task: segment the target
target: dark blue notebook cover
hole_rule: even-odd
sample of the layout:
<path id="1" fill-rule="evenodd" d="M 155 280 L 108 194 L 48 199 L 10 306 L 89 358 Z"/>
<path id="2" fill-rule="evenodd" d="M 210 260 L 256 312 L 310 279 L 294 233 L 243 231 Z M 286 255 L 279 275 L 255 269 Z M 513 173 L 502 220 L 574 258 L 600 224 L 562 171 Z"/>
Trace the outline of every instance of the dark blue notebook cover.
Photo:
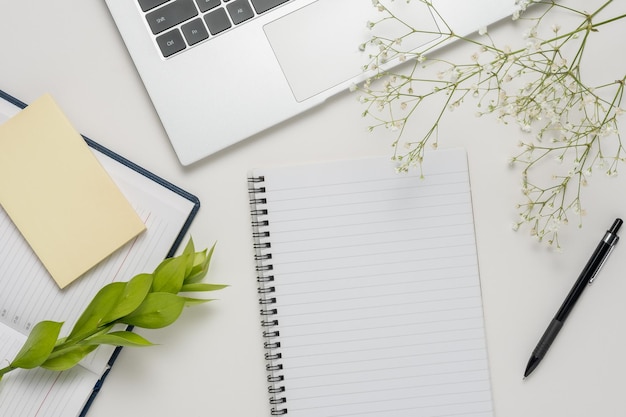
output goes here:
<path id="1" fill-rule="evenodd" d="M 116 161 L 134 170 L 162 186 L 172 191 L 193 203 L 193 206 L 183 226 L 168 252 L 167 257 L 174 256 L 198 211 L 200 207 L 200 202 L 197 197 L 134 163 L 114 152 L 83 135 L 84 139 L 88 145 Z M 108 367 L 94 387 L 90 396 L 79 416 L 84 417 L 99 391 L 111 368 L 122 348 L 118 347 L 112 355 L 108 363 Z M 1 98 L 23 109 L 28 105 L 5 92 L 0 89 L 0 98 Z"/>

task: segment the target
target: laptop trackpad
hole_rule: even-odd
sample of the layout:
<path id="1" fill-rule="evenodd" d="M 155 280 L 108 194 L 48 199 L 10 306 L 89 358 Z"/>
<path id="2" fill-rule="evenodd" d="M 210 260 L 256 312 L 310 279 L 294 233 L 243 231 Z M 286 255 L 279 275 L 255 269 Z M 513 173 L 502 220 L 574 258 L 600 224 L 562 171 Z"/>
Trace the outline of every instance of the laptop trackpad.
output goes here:
<path id="1" fill-rule="evenodd" d="M 371 1 L 361 0 L 319 0 L 307 6 L 266 25 L 264 30 L 297 101 L 303 101 L 328 89 L 337 86 L 362 74 L 364 65 L 368 62 L 367 53 L 360 51 L 359 46 L 371 39 L 373 32 L 367 28 L 367 22 L 379 19 L 383 16 L 372 5 Z M 410 7 L 411 24 L 426 31 L 437 31 L 437 26 L 427 7 L 419 2 L 413 2 L 408 5 L 403 1 L 396 1 L 397 7 L 404 8 Z M 412 36 L 410 40 L 411 45 L 403 44 L 403 48 L 416 48 L 439 37 L 432 33 Z M 397 25 L 377 28 L 389 36 L 399 36 Z"/>

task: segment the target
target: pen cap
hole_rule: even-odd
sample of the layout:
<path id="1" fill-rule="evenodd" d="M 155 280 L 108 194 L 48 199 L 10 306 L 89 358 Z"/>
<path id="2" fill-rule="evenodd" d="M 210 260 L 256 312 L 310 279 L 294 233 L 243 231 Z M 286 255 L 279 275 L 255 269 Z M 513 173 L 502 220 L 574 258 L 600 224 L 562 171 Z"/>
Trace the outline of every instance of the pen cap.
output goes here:
<path id="1" fill-rule="evenodd" d="M 622 219 L 618 218 L 617 218 L 609 230 L 610 233 L 615 234 L 616 234 L 618 230 L 619 230 L 623 223 Z"/>

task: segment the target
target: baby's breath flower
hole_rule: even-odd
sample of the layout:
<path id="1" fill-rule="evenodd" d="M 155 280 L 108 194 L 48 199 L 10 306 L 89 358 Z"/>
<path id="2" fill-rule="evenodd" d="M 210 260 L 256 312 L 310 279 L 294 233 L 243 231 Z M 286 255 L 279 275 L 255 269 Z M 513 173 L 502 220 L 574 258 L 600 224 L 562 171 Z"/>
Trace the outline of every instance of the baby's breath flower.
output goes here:
<path id="1" fill-rule="evenodd" d="M 512 17 L 528 24 L 517 44 L 499 45 L 489 36 L 487 26 L 478 30 L 479 37 L 460 39 L 476 52 L 466 55 L 466 62 L 448 62 L 439 55 L 432 59 L 429 47 L 418 52 L 402 49 L 404 36 L 374 37 L 361 48 L 371 45 L 378 49 L 366 67 L 377 74 L 359 87 L 352 86 L 351 90 L 359 91 L 359 101 L 368 108 L 362 113 L 377 120 L 371 129 L 384 126 L 398 135 L 392 144 L 394 159 L 402 162 L 400 170 L 405 171 L 421 164 L 427 146 L 437 148 L 439 127 L 448 113 L 443 110 L 456 110 L 470 97 L 477 106 L 476 117 L 491 114 L 504 124 L 516 124 L 526 138 L 519 141 L 519 150 L 507 162 L 521 172 L 523 201 L 517 205 L 519 220 L 514 223 L 515 230 L 525 225 L 537 239 L 559 249 L 558 229 L 568 224 L 568 215 L 584 216 L 580 193 L 595 169 L 609 176 L 617 175 L 619 162 L 626 162 L 626 147 L 621 143 L 618 121 L 625 112 L 622 103 L 626 81 L 626 75 L 620 74 L 595 86 L 590 84 L 581 70 L 583 61 L 594 54 L 586 54 L 586 48 L 600 43 L 590 42 L 599 27 L 622 20 L 626 15 L 600 17 L 599 10 L 579 11 L 560 2 L 532 0 L 516 0 Z M 403 17 L 391 14 L 385 7 L 386 0 L 373 0 L 372 5 L 382 13 L 380 20 L 394 22 L 409 35 L 420 32 L 421 28 L 409 27 Z M 417 125 L 426 127 L 422 137 L 409 141 L 400 140 L 412 114 L 420 114 Z M 537 178 L 535 168 L 551 160 L 558 162 L 553 177 Z M 552 22 L 553 14 L 562 19 L 565 12 L 582 20 L 571 29 Z M 390 59 L 414 62 L 395 72 L 382 70 L 380 65 Z M 524 14 L 530 4 L 543 3 L 541 11 L 534 16 Z M 413 0 L 430 9 L 436 15 L 436 7 L 431 0 Z M 457 35 L 441 29 L 442 41 L 458 39 Z M 440 111 L 415 111 L 433 106 L 443 105 Z M 436 114 L 430 127 L 423 119 L 429 114 Z M 368 22 L 367 27 L 371 29 L 378 22 Z M 369 112 L 373 107 L 378 113 Z M 605 154 L 610 149 L 613 155 Z"/>

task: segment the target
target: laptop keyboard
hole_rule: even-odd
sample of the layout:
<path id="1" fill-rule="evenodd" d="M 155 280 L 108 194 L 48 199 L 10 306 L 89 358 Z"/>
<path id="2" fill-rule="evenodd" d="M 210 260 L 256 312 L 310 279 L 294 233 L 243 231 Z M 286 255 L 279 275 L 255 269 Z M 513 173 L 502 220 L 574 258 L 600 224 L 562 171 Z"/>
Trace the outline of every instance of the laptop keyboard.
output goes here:
<path id="1" fill-rule="evenodd" d="M 138 0 L 139 5 L 144 13 L 150 28 L 163 57 L 167 58 L 192 46 L 249 21 L 255 17 L 268 11 L 279 5 L 294 0 Z"/>

